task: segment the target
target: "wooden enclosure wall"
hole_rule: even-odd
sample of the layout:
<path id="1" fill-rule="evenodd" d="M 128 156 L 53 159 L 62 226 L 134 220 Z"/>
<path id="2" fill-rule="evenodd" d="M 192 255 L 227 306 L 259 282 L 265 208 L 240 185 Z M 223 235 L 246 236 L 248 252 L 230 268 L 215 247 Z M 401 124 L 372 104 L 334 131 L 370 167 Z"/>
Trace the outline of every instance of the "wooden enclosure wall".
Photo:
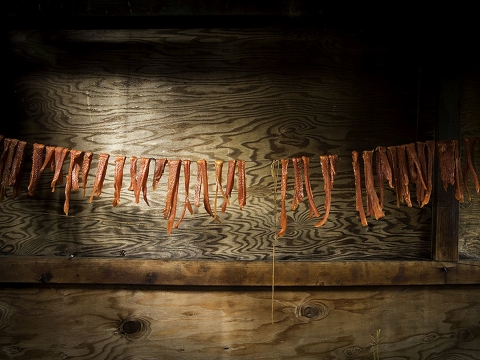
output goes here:
<path id="1" fill-rule="evenodd" d="M 158 30 L 12 31 L 10 37 L 13 67 L 12 78 L 17 121 L 3 133 L 29 142 L 30 150 L 33 142 L 110 154 L 110 163 L 102 195 L 89 203 L 96 167 L 96 157 L 89 175 L 87 197 L 79 192 L 73 194 L 68 218 L 63 215 L 63 187 L 50 191 L 51 174 L 44 172 L 38 190 L 33 197 L 27 195 L 28 171 L 24 172 L 22 192 L 19 198 L 2 202 L 7 228 L 2 228 L 2 253 L 14 255 L 134 257 L 168 259 L 207 259 L 262 260 L 270 258 L 274 235 L 278 228 L 279 196 L 275 199 L 271 163 L 284 157 L 305 156 L 310 158 L 313 191 L 317 207 L 323 214 L 324 192 L 318 155 L 335 154 L 339 156 L 330 217 L 323 227 L 315 229 L 305 200 L 296 211 L 288 211 L 288 228 L 285 236 L 276 243 L 276 258 L 288 260 L 430 259 L 431 206 L 396 207 L 394 191 L 387 188 L 385 218 L 378 220 L 371 219 L 367 228 L 361 227 L 356 210 L 351 151 L 427 140 L 433 137 L 434 94 L 422 93 L 423 101 L 419 103 L 419 84 L 422 80 L 416 58 L 384 40 L 364 39 L 354 34 L 305 29 L 262 28 L 234 30 L 198 29 Z M 167 171 L 156 190 L 148 189 L 149 207 L 143 202 L 134 205 L 132 193 L 128 191 L 128 159 L 120 206 L 113 209 L 113 159 L 115 155 L 209 161 L 210 201 L 214 203 L 214 160 L 244 159 L 247 163 L 247 206 L 240 211 L 234 190 L 232 203 L 215 223 L 201 206 L 167 237 L 162 212 L 165 200 Z M 290 186 L 287 203 L 290 207 L 293 188 L 293 171 L 290 165 Z M 192 195 L 195 183 L 192 179 L 190 190 Z M 30 169 L 27 157 L 25 169 Z"/>
<path id="2" fill-rule="evenodd" d="M 372 359 L 370 335 L 374 335 L 379 328 L 383 340 L 379 347 L 379 359 L 456 359 L 469 360 L 478 359 L 480 346 L 479 327 L 480 309 L 478 301 L 479 286 L 431 287 L 374 287 L 279 289 L 275 292 L 272 323 L 271 290 L 263 288 L 164 288 L 60 287 L 49 286 L 43 287 L 3 289 L 0 295 L 0 352 L 6 359 L 149 359 L 346 359 Z"/>
<path id="3" fill-rule="evenodd" d="M 50 190 L 51 173 L 45 172 L 35 196 L 26 194 L 31 160 L 27 155 L 20 196 L 0 203 L 0 259 L 55 259 L 80 258 L 84 261 L 120 258 L 184 260 L 258 260 L 270 265 L 275 243 L 275 259 L 287 262 L 358 260 L 431 260 L 432 206 L 396 206 L 394 190 L 386 189 L 386 217 L 361 227 L 355 208 L 355 192 L 350 152 L 433 139 L 436 116 L 436 67 L 421 57 L 428 52 L 400 38 L 340 30 L 303 27 L 260 27 L 232 29 L 203 28 L 72 30 L 10 30 L 7 37 L 10 66 L 7 76 L 8 121 L 3 122 L 1 134 L 27 141 L 29 155 L 34 142 L 111 155 L 103 194 L 89 203 L 96 166 L 96 157 L 88 179 L 87 197 L 73 192 L 69 216 L 63 215 L 64 186 Z M 445 276 L 445 286 L 293 287 L 167 287 L 52 284 L 48 275 L 30 280 L 38 285 L 0 285 L 0 356 L 9 359 L 205 359 L 238 358 L 313 359 L 372 359 L 370 334 L 382 329 L 381 359 L 479 359 L 480 329 L 479 279 L 473 286 L 447 286 L 449 277 L 457 270 L 436 262 L 432 269 Z M 244 159 L 247 163 L 247 205 L 240 211 L 234 190 L 231 204 L 216 224 L 200 206 L 167 236 L 163 216 L 167 171 L 156 190 L 148 189 L 149 204 L 134 204 L 126 169 L 120 207 L 113 208 L 113 157 L 117 155 L 174 159 L 209 160 L 210 202 L 214 204 L 214 160 Z M 306 201 L 295 211 L 288 210 L 288 228 L 285 237 L 275 240 L 278 229 L 279 196 L 275 196 L 271 168 L 272 160 L 304 155 L 310 157 L 312 185 L 317 206 L 322 213 L 325 197 L 318 156 L 336 153 L 339 157 L 329 221 L 322 227 L 314 228 Z M 462 137 L 480 134 L 480 74 L 477 61 L 462 61 Z M 480 258 L 480 196 L 460 205 L 459 250 L 461 259 L 474 260 Z M 413 275 L 399 265 L 398 282 L 417 284 L 430 274 Z M 65 275 L 89 278 L 72 264 L 72 271 Z M 292 203 L 293 176 L 286 203 Z M 189 195 L 194 191 L 195 165 Z M 121 273 L 95 275 L 118 278 Z M 474 164 L 480 169 L 478 149 Z"/>

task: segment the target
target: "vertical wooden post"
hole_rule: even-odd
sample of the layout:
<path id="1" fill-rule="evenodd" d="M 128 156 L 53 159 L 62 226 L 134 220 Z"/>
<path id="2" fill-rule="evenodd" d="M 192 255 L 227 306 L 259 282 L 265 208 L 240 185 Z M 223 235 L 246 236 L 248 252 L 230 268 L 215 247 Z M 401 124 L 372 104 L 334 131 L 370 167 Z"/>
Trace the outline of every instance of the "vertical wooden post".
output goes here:
<path id="1" fill-rule="evenodd" d="M 434 260 L 443 261 L 458 261 L 459 257 L 458 252 L 459 201 L 455 199 L 455 190 L 453 186 L 449 186 L 447 192 L 443 188 L 438 169 L 435 165 L 436 172 L 434 179 L 434 190 L 432 220 L 432 256 Z M 439 140 L 460 139 L 461 121 L 461 74 L 460 67 L 455 60 L 442 63 L 442 67 L 439 71 L 438 81 L 437 114 L 435 125 L 435 141 Z"/>

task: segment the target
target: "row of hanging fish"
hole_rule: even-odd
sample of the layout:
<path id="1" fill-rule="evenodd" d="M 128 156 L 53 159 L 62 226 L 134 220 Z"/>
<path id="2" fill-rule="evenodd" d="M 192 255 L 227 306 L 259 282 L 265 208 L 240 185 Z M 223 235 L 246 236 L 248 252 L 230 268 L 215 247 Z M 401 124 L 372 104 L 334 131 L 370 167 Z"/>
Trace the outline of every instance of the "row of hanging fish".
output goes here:
<path id="1" fill-rule="evenodd" d="M 464 165 L 461 169 L 460 152 L 458 140 L 427 141 L 384 147 L 363 151 L 363 170 L 366 199 L 366 212 L 363 203 L 362 179 L 358 151 L 351 152 L 356 194 L 356 208 L 363 226 L 368 226 L 367 215 L 376 219 L 384 218 L 384 183 L 395 190 L 397 208 L 402 204 L 412 207 L 410 184 L 414 183 L 418 205 L 422 207 L 429 203 L 433 187 L 433 169 L 436 154 L 440 170 L 440 175 L 445 191 L 449 185 L 455 186 L 455 196 L 460 202 L 464 202 L 464 190 L 471 201 L 467 175 L 472 174 L 476 192 L 480 195 L 480 186 L 474 165 L 473 157 L 478 137 L 463 138 L 464 150 Z M 166 201 L 163 215 L 167 222 L 167 233 L 178 227 L 187 212 L 194 213 L 189 197 L 191 160 L 140 157 L 130 156 L 130 182 L 128 190 L 133 191 L 135 203 L 139 204 L 141 195 L 148 206 L 147 183 L 151 163 L 155 162 L 152 189 L 156 189 L 164 171 L 168 169 Z M 64 213 L 68 215 L 70 203 L 70 193 L 81 188 L 86 197 L 87 180 L 93 156 L 92 152 L 34 143 L 33 147 L 32 166 L 27 194 L 33 195 L 44 170 L 48 167 L 54 175 L 51 184 L 52 193 L 64 180 L 63 165 L 69 154 L 70 158 L 65 184 Z M 207 160 L 197 160 L 197 179 L 193 205 L 200 206 L 203 191 L 203 205 L 207 213 L 220 223 L 217 213 L 217 198 L 222 197 L 221 211 L 225 213 L 234 185 L 234 179 L 237 174 L 238 203 L 241 210 L 246 204 L 245 160 L 229 160 L 225 190 L 222 184 L 223 160 L 215 160 L 215 200 L 213 210 L 210 204 L 208 188 Z M 6 194 L 6 188 L 12 186 L 11 199 L 19 195 L 21 173 L 27 142 L 0 136 L 0 148 L 3 141 L 3 151 L 0 158 L 0 202 Z M 321 216 L 315 203 L 310 182 L 309 168 L 310 157 L 292 157 L 294 185 L 291 209 L 296 210 L 307 194 L 310 218 Z M 329 216 L 338 154 L 319 156 L 323 176 L 325 196 L 324 215 L 314 226 L 319 227 L 325 224 Z M 272 177 L 274 164 L 281 164 L 281 203 L 279 236 L 283 237 L 287 228 L 286 200 L 288 187 L 288 169 L 290 158 L 272 163 Z M 101 195 L 110 155 L 100 152 L 93 188 L 89 198 L 90 202 Z M 114 160 L 114 191 L 113 206 L 119 206 L 126 156 L 116 156 Z M 177 208 L 180 172 L 183 166 L 185 191 L 184 205 L 179 218 L 175 221 Z M 80 175 L 83 182 L 80 187 Z"/>
<path id="2" fill-rule="evenodd" d="M 359 155 L 357 151 L 352 151 L 352 164 L 354 173 L 356 192 L 356 206 L 362 226 L 368 226 L 367 216 L 371 216 L 378 220 L 386 215 L 383 211 L 384 203 L 384 181 L 388 182 L 389 187 L 396 190 L 396 205 L 405 204 L 412 208 L 412 203 L 409 184 L 413 183 L 415 187 L 417 203 L 421 208 L 429 203 L 433 188 L 433 174 L 435 155 L 437 156 L 441 179 L 444 190 L 447 191 L 449 185 L 455 186 L 455 197 L 459 202 L 464 202 L 464 191 L 470 201 L 471 196 L 468 184 L 468 177 L 470 173 L 474 180 L 476 193 L 480 195 L 480 184 L 474 165 L 474 158 L 475 144 L 480 138 L 475 136 L 463 138 L 464 150 L 464 161 L 463 169 L 461 165 L 459 144 L 457 140 L 446 140 L 419 142 L 396 146 L 378 147 L 374 150 L 363 151 L 364 181 L 366 196 L 366 213 L 363 205 Z M 374 187 L 373 159 L 374 155 L 377 181 L 377 191 Z"/>
<path id="3" fill-rule="evenodd" d="M 185 215 L 187 210 L 193 215 L 193 210 L 189 197 L 190 175 L 191 160 L 186 160 L 162 158 L 158 159 L 130 156 L 130 183 L 128 189 L 134 193 L 135 203 L 139 203 L 141 194 L 146 204 L 149 205 L 147 194 L 147 181 L 152 159 L 155 163 L 152 188 L 156 189 L 165 169 L 168 168 L 168 175 L 166 201 L 163 213 L 164 217 L 167 221 L 167 233 L 170 234 L 173 228 L 178 228 Z M 53 172 L 53 178 L 50 185 L 53 193 L 57 185 L 62 185 L 64 180 L 63 172 L 63 166 L 69 154 L 70 158 L 65 184 L 65 192 L 64 211 L 67 216 L 69 212 L 71 191 L 80 190 L 80 174 L 81 176 L 83 193 L 86 197 L 87 182 L 93 156 L 93 152 L 65 148 L 58 146 L 48 146 L 38 143 L 33 144 L 32 165 L 29 184 L 27 189 L 29 195 L 33 196 L 42 174 L 47 167 Z M 203 191 L 203 205 L 208 214 L 220 223 L 217 213 L 217 199 L 220 195 L 224 199 L 220 211 L 225 212 L 230 202 L 236 173 L 239 209 L 246 205 L 245 160 L 228 160 L 226 185 L 225 190 L 222 183 L 223 160 L 215 160 L 215 176 L 216 180 L 215 201 L 213 211 L 210 203 L 208 189 L 207 161 L 202 159 L 197 161 L 197 179 L 194 197 L 194 205 L 199 208 Z M 3 140 L 3 151 L 0 158 L 0 202 L 6 194 L 6 188 L 11 185 L 12 189 L 11 199 L 19 195 L 21 172 L 25 155 L 26 142 L 15 139 L 5 138 L 0 135 L 0 147 Z M 100 152 L 92 191 L 89 198 L 90 202 L 101 195 L 110 155 Z M 116 156 L 114 160 L 114 198 L 111 204 L 115 207 L 119 205 L 123 181 L 124 168 L 127 156 Z M 177 206 L 180 174 L 183 165 L 185 192 L 184 206 L 179 218 L 175 222 Z"/>
<path id="4" fill-rule="evenodd" d="M 435 151 L 438 158 L 441 178 L 445 191 L 451 183 L 456 188 L 455 196 L 460 202 L 464 201 L 463 188 L 465 189 L 468 199 L 471 200 L 468 184 L 468 176 L 470 172 L 474 180 L 476 192 L 480 195 L 480 186 L 474 165 L 473 158 L 476 143 L 479 137 L 464 138 L 464 148 L 465 160 L 463 169 L 461 169 L 460 154 L 457 140 L 450 140 L 418 142 L 395 146 L 384 147 L 380 146 L 373 150 L 367 150 L 362 152 L 363 164 L 363 182 L 362 177 L 358 151 L 352 151 L 352 164 L 354 176 L 356 195 L 356 206 L 362 226 L 368 226 L 367 217 L 373 217 L 378 220 L 386 215 L 383 211 L 384 205 L 384 183 L 388 182 L 389 187 L 395 189 L 397 208 L 402 204 L 412 207 L 410 184 L 414 183 L 418 205 L 422 207 L 429 203 L 433 188 L 433 173 L 435 157 Z M 291 210 L 296 210 L 299 203 L 304 200 L 304 189 L 307 195 L 310 218 L 321 216 L 315 203 L 309 177 L 309 157 L 302 157 L 292 158 L 294 178 L 294 186 Z M 314 226 L 319 227 L 325 224 L 329 216 L 332 199 L 332 192 L 336 171 L 337 155 L 323 155 L 319 157 L 321 166 L 325 192 L 324 215 Z M 281 163 L 281 178 L 280 182 L 281 206 L 279 218 L 280 228 L 277 234 L 280 238 L 285 234 L 287 227 L 287 210 L 286 201 L 288 186 L 288 168 L 291 160 L 285 157 L 279 162 L 272 164 L 272 175 L 276 184 L 277 178 L 274 167 Z M 363 186 L 365 188 L 366 212 L 363 203 Z"/>

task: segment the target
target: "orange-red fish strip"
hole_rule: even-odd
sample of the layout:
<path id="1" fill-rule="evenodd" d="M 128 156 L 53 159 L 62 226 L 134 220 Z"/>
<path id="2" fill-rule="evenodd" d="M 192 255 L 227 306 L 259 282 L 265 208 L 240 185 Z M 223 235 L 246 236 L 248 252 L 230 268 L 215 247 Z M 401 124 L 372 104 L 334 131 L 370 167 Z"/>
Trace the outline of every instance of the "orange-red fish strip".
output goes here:
<path id="1" fill-rule="evenodd" d="M 236 164 L 236 160 L 229 160 L 228 162 L 227 175 L 227 181 L 225 195 L 226 197 L 224 202 L 222 205 L 222 212 L 225 212 L 226 210 L 227 205 L 230 205 L 229 199 L 231 196 L 232 191 L 234 186 L 234 181 Z"/>
<path id="2" fill-rule="evenodd" d="M 160 158 L 162 159 L 155 159 L 155 166 L 153 180 L 153 189 L 154 191 L 157 187 L 159 182 L 164 172 L 165 165 L 168 159 L 164 158 Z"/>
<path id="3" fill-rule="evenodd" d="M 224 203 L 225 202 L 229 202 L 229 201 L 224 190 L 223 191 L 222 182 L 222 177 L 223 161 L 221 160 L 215 160 L 215 173 L 216 185 L 215 189 L 214 208 L 214 217 L 217 218 L 217 201 L 219 193 L 222 195 Z"/>
<path id="4" fill-rule="evenodd" d="M 92 202 L 94 197 L 95 196 L 99 197 L 101 194 L 103 186 L 103 183 L 106 175 L 109 157 L 109 154 L 101 153 L 100 153 L 98 157 L 98 163 L 96 172 L 94 185 L 92 191 L 90 198 L 90 202 Z"/>
<path id="5" fill-rule="evenodd" d="M 423 200 L 422 196 L 422 192 L 426 190 L 427 188 L 426 184 L 423 178 L 422 170 L 422 166 L 417 152 L 415 143 L 411 143 L 404 145 L 407 152 L 411 168 L 415 167 L 415 176 L 411 178 L 414 179 L 416 184 L 417 192 L 417 201 L 420 206 Z M 410 171 L 412 172 L 412 168 Z"/>
<path id="6" fill-rule="evenodd" d="M 55 171 L 53 179 L 51 183 L 52 192 L 56 191 L 55 190 L 55 186 L 63 184 L 63 173 L 62 173 L 64 161 L 69 152 L 69 149 L 61 147 L 56 147 L 55 150 Z"/>
<path id="7" fill-rule="evenodd" d="M 385 216 L 380 205 L 378 197 L 375 190 L 374 184 L 373 165 L 373 151 L 363 151 L 364 169 L 365 185 L 367 197 L 367 209 L 370 208 L 370 215 L 374 216 L 377 220 Z"/>
<path id="8" fill-rule="evenodd" d="M 418 179 L 417 178 L 416 190 L 416 194 L 419 205 L 422 207 L 422 204 L 425 198 L 425 195 L 428 187 L 427 170 L 426 146 L 424 142 L 416 142 L 416 150 L 418 157 L 420 165 L 422 177 L 425 184 L 425 188 L 419 185 Z"/>
<path id="9" fill-rule="evenodd" d="M 185 194 L 185 198 L 183 210 L 178 220 L 174 226 L 174 228 L 178 228 L 185 215 L 187 210 L 192 214 L 193 214 L 193 210 L 189 199 L 189 193 L 190 175 L 190 171 L 191 161 L 189 160 L 183 160 L 184 176 Z"/>
<path id="10" fill-rule="evenodd" d="M 44 161 L 40 169 L 41 174 L 47 166 L 48 167 L 49 167 L 51 171 L 55 171 L 55 155 L 54 157 L 55 151 L 56 146 L 46 146 L 45 149 L 45 154 Z"/>
<path id="11" fill-rule="evenodd" d="M 365 213 L 363 204 L 362 195 L 361 179 L 360 166 L 358 159 L 359 155 L 357 151 L 352 151 L 352 163 L 354 174 L 355 185 L 356 193 L 356 209 L 359 213 L 360 218 L 362 226 L 367 226 L 368 224 Z"/>
<path id="12" fill-rule="evenodd" d="M 3 178 L 3 175 L 9 150 L 10 146 L 11 140 L 10 138 L 4 138 L 3 144 L 4 148 L 2 154 L 0 158 L 0 187 L 2 182 Z"/>
<path id="13" fill-rule="evenodd" d="M 309 163 L 310 159 L 306 156 L 302 156 L 303 165 L 304 171 L 304 177 L 305 187 L 307 194 L 310 209 L 309 210 L 309 215 L 310 219 L 313 215 L 313 213 L 316 217 L 320 217 L 320 214 L 316 206 L 314 201 L 313 194 L 310 181 L 309 172 Z"/>
<path id="14" fill-rule="evenodd" d="M 84 196 L 86 195 L 86 187 L 92 159 L 93 157 L 93 153 L 88 151 L 84 153 L 82 165 L 81 169 L 82 173 L 82 184 Z"/>
<path id="15" fill-rule="evenodd" d="M 401 187 L 399 183 L 398 164 L 397 151 L 396 146 L 391 146 L 387 147 L 387 155 L 392 171 L 392 175 L 393 183 L 396 193 L 396 204 L 397 208 L 400 207 L 401 200 L 401 196 L 400 189 Z"/>
<path id="16" fill-rule="evenodd" d="M 474 164 L 474 157 L 475 145 L 479 137 L 467 137 L 463 139 L 464 141 L 465 158 L 463 174 L 464 185 L 467 195 L 469 201 L 471 201 L 471 197 L 469 188 L 468 183 L 468 173 L 470 172 L 473 178 L 475 186 L 475 190 L 477 194 L 480 194 L 480 183 L 476 171 Z"/>
<path id="17" fill-rule="evenodd" d="M 169 173 L 167 186 L 167 190 L 165 206 L 163 213 L 165 219 L 169 219 L 172 211 L 176 210 L 172 208 L 175 201 L 176 193 L 178 190 L 178 184 L 181 164 L 181 160 L 168 160 L 167 166 L 168 164 Z"/>
<path id="18" fill-rule="evenodd" d="M 78 164 L 79 160 L 81 157 L 82 151 L 73 149 L 70 152 L 70 159 L 69 168 L 67 174 L 65 186 L 65 194 L 64 209 L 64 213 L 68 216 L 70 201 L 70 197 L 72 188 L 73 169 L 74 171 L 75 164 Z"/>
<path id="19" fill-rule="evenodd" d="M 33 196 L 36 189 L 38 185 L 41 173 L 40 169 L 41 169 L 43 162 L 43 156 L 45 146 L 44 144 L 34 143 L 33 146 L 32 161 L 32 165 L 29 184 L 27 189 L 29 196 Z"/>
<path id="20" fill-rule="evenodd" d="M 405 202 L 408 207 L 412 207 L 409 188 L 408 185 L 409 185 L 408 166 L 407 167 L 406 152 L 405 145 L 396 146 L 397 161 L 398 167 L 398 183 L 399 187 L 398 191 L 400 191 L 401 195 L 400 202 Z"/>
<path id="21" fill-rule="evenodd" d="M 149 203 L 147 197 L 147 182 L 149 171 L 149 167 L 151 159 L 145 157 L 141 157 L 140 162 L 141 166 L 136 181 L 136 186 L 134 190 L 135 203 L 139 204 L 140 192 L 142 192 L 145 203 L 149 206 Z"/>
<path id="22" fill-rule="evenodd" d="M 320 156 L 320 160 L 324 182 L 325 200 L 325 206 L 324 204 L 325 213 L 321 221 L 318 222 L 313 226 L 318 227 L 323 226 L 328 219 L 331 207 L 332 192 L 334 181 L 334 177 L 336 174 L 335 168 L 338 157 L 337 155 L 324 155 Z"/>
<path id="23" fill-rule="evenodd" d="M 393 183 L 392 172 L 387 156 L 385 147 L 380 146 L 376 148 L 376 163 L 377 181 L 377 185 L 379 192 L 379 197 L 380 205 L 383 209 L 384 203 L 384 181 L 387 180 L 390 187 L 393 187 Z"/>
<path id="24" fill-rule="evenodd" d="M 11 198 L 13 199 L 17 197 L 20 192 L 20 184 L 24 159 L 25 155 L 25 148 L 27 144 L 25 141 L 19 141 L 17 146 L 11 167 L 11 170 L 9 179 L 9 183 L 13 188 Z"/>
<path id="25" fill-rule="evenodd" d="M 281 200 L 280 223 L 280 230 L 277 235 L 282 238 L 285 233 L 287 228 L 286 200 L 287 187 L 288 173 L 288 169 L 289 159 L 287 158 L 281 160 L 282 166 L 281 189 Z"/>
<path id="26" fill-rule="evenodd" d="M 291 209 L 295 211 L 298 207 L 300 202 L 302 202 L 304 197 L 303 185 L 302 170 L 303 172 L 302 165 L 302 158 L 293 157 L 292 159 L 294 175 L 294 194 Z"/>
<path id="27" fill-rule="evenodd" d="M 11 169 L 17 145 L 20 141 L 16 139 L 11 139 L 9 143 L 8 149 L 8 153 L 7 153 L 4 165 L 3 174 L 0 185 L 0 201 L 2 201 L 4 196 L 6 195 L 6 188 L 9 184 L 10 175 L 11 173 Z"/>
<path id="28" fill-rule="evenodd" d="M 433 189 L 433 171 L 434 167 L 435 149 L 435 140 L 429 140 L 424 143 L 425 154 L 426 162 L 426 185 L 427 187 L 420 207 L 422 207 L 429 203 Z"/>
<path id="29" fill-rule="evenodd" d="M 247 197 L 246 188 L 246 178 L 245 167 L 246 163 L 245 160 L 239 160 L 237 161 L 238 169 L 238 173 L 237 171 L 238 179 L 238 197 L 239 207 L 241 211 L 246 204 L 246 195 Z"/>
<path id="30" fill-rule="evenodd" d="M 130 184 L 128 190 L 130 191 L 134 191 L 134 195 L 136 193 L 137 185 L 137 162 L 138 158 L 135 156 L 131 156 L 130 159 Z"/>
<path id="31" fill-rule="evenodd" d="M 126 156 L 117 156 L 115 157 L 114 180 L 114 197 L 112 203 L 114 207 L 118 206 L 120 202 L 120 197 L 123 181 L 123 173 Z"/>

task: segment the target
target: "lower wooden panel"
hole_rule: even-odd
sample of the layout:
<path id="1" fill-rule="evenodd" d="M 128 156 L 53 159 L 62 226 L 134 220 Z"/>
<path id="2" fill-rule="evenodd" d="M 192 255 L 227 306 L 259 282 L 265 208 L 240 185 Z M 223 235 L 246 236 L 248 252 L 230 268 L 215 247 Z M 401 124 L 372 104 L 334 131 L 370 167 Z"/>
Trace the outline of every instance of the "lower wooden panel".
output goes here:
<path id="1" fill-rule="evenodd" d="M 372 359 L 370 335 L 380 329 L 383 340 L 379 347 L 380 359 L 479 359 L 480 337 L 480 285 L 466 286 L 418 286 L 343 288 L 285 288 L 272 290 L 268 288 L 210 288 L 89 286 L 85 287 L 50 286 L 2 287 L 0 294 L 0 358 L 5 359 L 225 359 Z"/>

